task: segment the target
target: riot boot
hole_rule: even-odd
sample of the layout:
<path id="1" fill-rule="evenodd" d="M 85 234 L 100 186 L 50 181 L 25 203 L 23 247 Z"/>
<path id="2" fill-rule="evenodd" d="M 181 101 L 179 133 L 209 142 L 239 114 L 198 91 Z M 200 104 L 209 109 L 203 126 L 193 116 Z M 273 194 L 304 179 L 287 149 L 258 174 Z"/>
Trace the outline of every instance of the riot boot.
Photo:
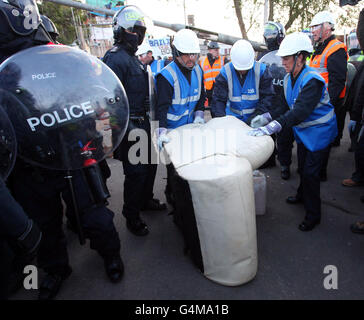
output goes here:
<path id="1" fill-rule="evenodd" d="M 106 273 L 111 282 L 115 283 L 120 282 L 123 276 L 124 272 L 124 265 L 119 253 L 115 255 L 109 256 L 105 256 L 104 259 L 104 264 Z"/>
<path id="2" fill-rule="evenodd" d="M 39 289 L 39 294 L 38 299 L 41 300 L 50 300 L 54 298 L 58 293 L 62 285 L 63 281 L 67 279 L 70 275 L 72 272 L 71 266 L 67 266 L 66 270 L 64 272 L 60 273 L 48 273 L 42 282 Z"/>

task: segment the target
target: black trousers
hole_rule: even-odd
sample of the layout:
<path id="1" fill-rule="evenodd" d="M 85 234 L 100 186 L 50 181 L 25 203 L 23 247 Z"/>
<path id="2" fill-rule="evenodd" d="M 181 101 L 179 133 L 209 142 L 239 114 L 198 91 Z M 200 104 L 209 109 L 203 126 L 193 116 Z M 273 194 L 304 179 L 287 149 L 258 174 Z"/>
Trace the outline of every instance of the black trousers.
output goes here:
<path id="1" fill-rule="evenodd" d="M 66 237 L 63 231 L 63 212 L 62 197 L 67 206 L 67 210 L 73 211 L 73 205 L 69 187 L 65 178 L 65 174 L 55 173 L 54 171 L 33 169 L 32 167 L 23 169 L 15 168 L 11 177 L 11 189 L 15 198 L 28 214 L 37 224 L 42 232 L 42 238 L 38 253 L 38 266 L 42 268 L 48 273 L 62 273 L 66 271 L 69 262 Z M 81 170 L 72 171 L 75 193 L 80 213 L 81 223 L 84 229 L 85 237 L 90 239 L 90 247 L 95 250 L 103 257 L 120 253 L 120 242 L 119 237 L 113 222 L 114 213 L 103 205 L 95 206 L 92 202 L 87 183 Z"/>
<path id="2" fill-rule="evenodd" d="M 364 182 L 364 134 L 362 134 L 362 135 L 358 141 L 356 146 L 354 156 L 355 154 L 355 171 L 352 175 L 352 179 L 356 182 L 360 182 L 360 183 Z"/>
<path id="3" fill-rule="evenodd" d="M 114 156 L 116 158 L 122 161 L 125 178 L 124 185 L 124 204 L 122 212 L 126 219 L 135 219 L 139 218 L 141 208 L 153 197 L 153 189 L 157 168 L 157 164 L 152 164 L 152 159 L 157 159 L 154 155 L 156 151 L 151 141 L 151 131 L 149 119 L 145 118 L 142 120 L 130 120 L 128 129 L 123 139 Z M 132 138 L 133 134 L 129 137 L 130 132 L 136 129 L 140 129 L 147 137 L 147 143 L 145 144 L 140 143 L 140 137 L 137 137 L 134 142 Z M 145 163 L 136 163 L 132 160 L 134 156 L 141 157 L 143 158 Z M 142 153 L 147 154 L 146 158 L 142 156 Z M 137 136 L 139 131 L 135 131 Z M 139 143 L 139 147 L 135 144 Z"/>
<path id="4" fill-rule="evenodd" d="M 336 115 L 337 122 L 338 134 L 336 138 L 336 140 L 341 140 L 343 136 L 343 132 L 345 124 L 346 110 L 343 104 L 343 99 L 342 99 L 334 106 L 334 110 Z"/>
<path id="5" fill-rule="evenodd" d="M 301 143 L 297 143 L 298 170 L 300 175 L 300 184 L 297 191 L 297 197 L 302 199 L 306 213 L 305 219 L 312 221 L 320 220 L 321 216 L 320 182 L 320 172 L 324 159 L 327 155 L 328 151 L 328 147 L 318 151 L 313 152 L 309 150 Z"/>
<path id="6" fill-rule="evenodd" d="M 277 143 L 276 141 L 277 149 L 277 157 L 282 167 L 283 166 L 290 166 L 292 162 L 292 151 L 294 139 L 293 129 L 290 127 L 285 127 L 282 131 L 277 134 Z"/>

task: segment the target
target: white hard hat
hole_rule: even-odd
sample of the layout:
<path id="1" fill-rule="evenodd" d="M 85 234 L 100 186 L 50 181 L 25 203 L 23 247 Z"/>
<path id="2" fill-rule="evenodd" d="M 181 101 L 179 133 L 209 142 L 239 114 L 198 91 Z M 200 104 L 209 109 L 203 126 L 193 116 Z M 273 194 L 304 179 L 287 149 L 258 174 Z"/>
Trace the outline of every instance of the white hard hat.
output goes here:
<path id="1" fill-rule="evenodd" d="M 147 42 L 143 42 L 138 48 L 138 49 L 136 53 L 137 56 L 140 55 L 147 53 L 148 51 L 152 51 L 151 47 L 150 46 Z"/>
<path id="2" fill-rule="evenodd" d="M 231 61 L 233 65 L 236 70 L 246 70 L 251 69 L 254 63 L 255 53 L 253 48 L 249 41 L 245 40 L 242 39 L 235 42 L 231 49 L 230 56 L 231 54 Z"/>
<path id="3" fill-rule="evenodd" d="M 286 56 L 293 55 L 301 51 L 312 52 L 313 52 L 313 49 L 311 41 L 307 34 L 300 32 L 297 32 L 290 34 L 285 37 L 280 45 L 278 52 L 275 54 L 278 56 Z"/>
<path id="4" fill-rule="evenodd" d="M 198 40 L 197 36 L 192 30 L 188 29 L 182 29 L 177 32 L 174 37 L 173 44 L 177 50 L 183 53 L 189 53 L 193 54 L 194 53 L 199 54 L 200 52 L 199 40 Z"/>
<path id="5" fill-rule="evenodd" d="M 320 11 L 322 12 L 318 12 L 313 18 L 311 22 L 310 27 L 322 24 L 326 22 L 331 23 L 329 24 L 335 25 L 335 20 L 332 14 L 328 11 Z"/>

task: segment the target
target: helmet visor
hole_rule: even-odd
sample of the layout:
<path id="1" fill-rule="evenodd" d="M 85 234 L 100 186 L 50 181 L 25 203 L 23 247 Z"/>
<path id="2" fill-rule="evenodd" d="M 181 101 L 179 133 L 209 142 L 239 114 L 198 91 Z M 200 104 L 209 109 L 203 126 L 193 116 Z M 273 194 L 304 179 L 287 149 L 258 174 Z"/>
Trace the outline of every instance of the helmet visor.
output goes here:
<path id="1" fill-rule="evenodd" d="M 135 32 L 139 29 L 141 29 L 137 27 L 142 27 L 147 28 L 147 25 L 144 13 L 141 10 L 134 6 L 128 6 L 117 12 L 114 18 L 114 28 L 118 28 L 119 26 L 130 32 Z"/>
<path id="2" fill-rule="evenodd" d="M 266 24 L 264 28 L 264 32 L 263 35 L 265 38 L 266 39 L 276 39 L 278 36 L 279 32 L 276 26 L 275 26 L 271 24 Z"/>
<path id="3" fill-rule="evenodd" d="M 20 35 L 28 35 L 32 33 L 38 27 L 41 22 L 41 18 L 35 0 L 5 0 L 0 7 L 0 9 L 5 15 L 7 19 L 10 26 L 14 32 Z"/>
<path id="4" fill-rule="evenodd" d="M 348 49 L 360 49 L 360 46 L 357 38 L 356 33 L 352 33 L 350 34 L 349 35 L 347 41 L 348 45 Z"/>

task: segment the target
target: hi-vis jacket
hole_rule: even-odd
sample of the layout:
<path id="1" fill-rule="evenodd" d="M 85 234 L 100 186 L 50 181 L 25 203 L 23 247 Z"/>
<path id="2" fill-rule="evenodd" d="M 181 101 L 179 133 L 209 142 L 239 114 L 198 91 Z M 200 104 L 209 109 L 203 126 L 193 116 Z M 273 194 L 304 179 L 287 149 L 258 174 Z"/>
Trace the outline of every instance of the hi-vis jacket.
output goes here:
<path id="1" fill-rule="evenodd" d="M 206 90 L 210 90 L 213 88 L 213 84 L 217 75 L 219 74 L 221 69 L 224 64 L 224 60 L 220 55 L 218 59 L 214 61 L 214 63 L 211 68 L 211 66 L 208 58 L 206 55 L 206 57 L 200 59 L 200 64 L 203 71 L 204 82 L 205 88 Z"/>
<path id="2" fill-rule="evenodd" d="M 324 79 L 327 85 L 328 85 L 329 78 L 329 74 L 327 68 L 327 61 L 330 55 L 342 48 L 344 48 L 347 53 L 347 48 L 345 44 L 336 39 L 332 39 L 334 40 L 329 41 L 327 45 L 323 51 L 320 55 L 313 55 L 310 59 L 309 66 L 316 69 Z M 346 91 L 346 84 L 344 88 L 340 93 L 339 98 L 344 98 Z"/>
<path id="3" fill-rule="evenodd" d="M 331 105 L 329 95 L 325 84 L 322 90 L 322 95 L 320 101 L 308 118 L 299 124 L 293 127 L 296 140 L 299 143 L 303 143 L 307 149 L 314 152 L 325 148 L 334 140 L 337 135 L 337 124 L 333 106 Z M 322 82 L 326 81 L 312 68 L 306 67 L 301 73 L 295 83 L 294 87 L 292 87 L 290 74 L 287 74 L 284 79 L 284 92 L 287 103 L 290 109 L 294 109 L 295 102 L 300 93 L 301 89 L 307 84 L 307 82 L 314 78 Z"/>
<path id="4" fill-rule="evenodd" d="M 161 60 L 153 60 L 153 61 L 150 65 L 153 76 L 154 78 L 155 76 L 155 75 L 163 69 L 165 65 L 165 60 L 159 59 Z"/>
<path id="5" fill-rule="evenodd" d="M 254 112 L 259 99 L 259 89 L 260 79 L 266 69 L 266 65 L 255 61 L 253 67 L 248 72 L 245 79 L 244 85 L 242 87 L 235 70 L 231 62 L 224 66 L 221 71 L 221 75 L 227 80 L 228 86 L 228 100 L 226 110 L 226 115 L 231 115 L 236 117 L 245 122 Z"/>
<path id="6" fill-rule="evenodd" d="M 174 61 L 164 67 L 160 73 L 164 76 L 174 89 L 172 104 L 168 109 L 167 118 L 167 129 L 173 129 L 179 127 L 188 123 L 192 123 L 194 119 L 194 110 L 200 98 L 202 89 L 202 71 L 198 63 L 191 72 L 191 85 L 188 81 Z"/>

